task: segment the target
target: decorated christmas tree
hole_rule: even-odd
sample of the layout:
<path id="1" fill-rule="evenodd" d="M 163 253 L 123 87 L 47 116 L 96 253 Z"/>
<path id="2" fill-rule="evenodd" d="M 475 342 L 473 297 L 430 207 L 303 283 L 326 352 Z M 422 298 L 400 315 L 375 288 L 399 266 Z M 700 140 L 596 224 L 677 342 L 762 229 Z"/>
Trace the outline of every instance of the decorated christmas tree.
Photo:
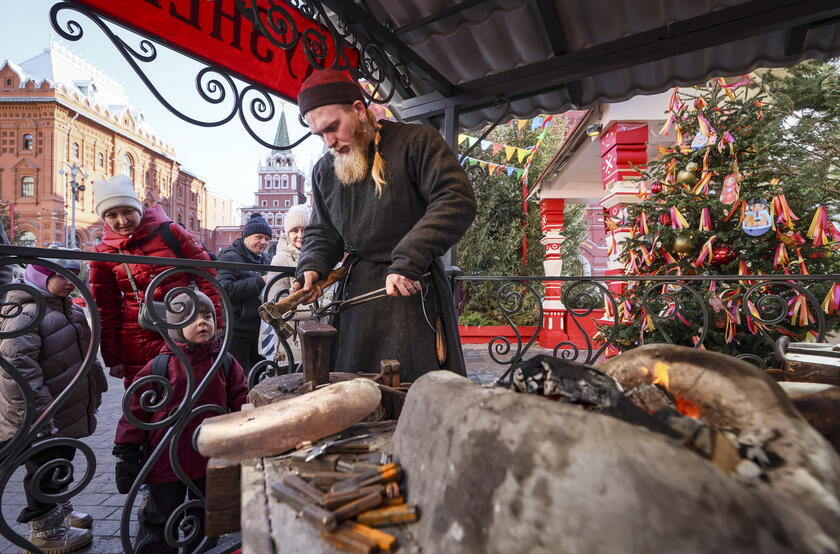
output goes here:
<path id="1" fill-rule="evenodd" d="M 668 107 L 667 120 L 659 132 L 668 142 L 658 145 L 659 156 L 646 167 L 640 186 L 640 203 L 627 205 L 622 220 L 607 220 L 613 238 L 619 236 L 619 229 L 630 228 L 630 236 L 611 245 L 620 250 L 627 275 L 673 275 L 675 283 L 664 285 L 646 281 L 629 283 L 617 301 L 616 319 L 620 325 L 600 330 L 606 336 L 615 330 L 614 343 L 621 349 L 666 340 L 689 346 L 701 342 L 704 348 L 734 355 L 751 354 L 767 360 L 772 349 L 771 341 L 783 333 L 795 341 L 815 340 L 818 336 L 818 312 L 823 310 L 828 332 L 840 324 L 840 283 L 806 281 L 809 274 L 837 273 L 840 233 L 825 205 L 820 205 L 812 187 L 779 168 L 780 131 L 795 108 L 777 100 L 763 81 L 746 77 L 729 80 L 719 79 L 686 91 L 675 90 Z M 679 278 L 691 275 L 740 275 L 744 279 L 690 281 Z M 791 275 L 791 279 L 760 287 L 762 275 Z"/>

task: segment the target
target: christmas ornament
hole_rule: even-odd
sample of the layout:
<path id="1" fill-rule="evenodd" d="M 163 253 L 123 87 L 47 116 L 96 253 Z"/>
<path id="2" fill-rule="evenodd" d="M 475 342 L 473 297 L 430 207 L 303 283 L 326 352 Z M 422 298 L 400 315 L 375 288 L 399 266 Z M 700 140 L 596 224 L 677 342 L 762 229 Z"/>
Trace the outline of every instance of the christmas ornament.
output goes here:
<path id="1" fill-rule="evenodd" d="M 671 218 L 669 213 L 668 212 L 664 212 L 659 215 L 659 224 L 665 226 L 670 225 L 671 221 Z"/>
<path id="2" fill-rule="evenodd" d="M 711 260 L 712 265 L 721 266 L 731 262 L 736 259 L 736 255 L 731 246 L 725 244 L 714 247 Z"/>
<path id="3" fill-rule="evenodd" d="M 696 240 L 692 234 L 686 233 L 682 233 L 675 238 L 673 249 L 675 253 L 682 254 L 688 254 L 694 252 Z"/>
<path id="4" fill-rule="evenodd" d="M 701 149 L 701 148 L 705 147 L 708 141 L 708 137 L 698 131 L 695 135 L 694 139 L 692 141 L 691 146 L 692 150 L 696 151 Z"/>
<path id="5" fill-rule="evenodd" d="M 761 236 L 771 229 L 772 222 L 769 210 L 769 204 L 766 199 L 757 197 L 749 200 L 742 225 L 742 229 L 747 235 L 754 236 Z"/>
<path id="6" fill-rule="evenodd" d="M 728 205 L 735 203 L 739 199 L 740 191 L 740 186 L 738 182 L 738 176 L 735 172 L 724 177 L 722 192 L 721 190 L 720 200 L 723 204 Z"/>
<path id="7" fill-rule="evenodd" d="M 650 190 L 651 194 L 658 194 L 662 191 L 663 187 L 661 183 L 660 182 L 656 182 L 652 184 L 651 183 Z"/>
<path id="8" fill-rule="evenodd" d="M 696 163 L 692 162 L 687 165 L 685 169 L 679 172 L 676 177 L 676 183 L 692 186 L 699 180 L 697 173 L 699 167 Z"/>

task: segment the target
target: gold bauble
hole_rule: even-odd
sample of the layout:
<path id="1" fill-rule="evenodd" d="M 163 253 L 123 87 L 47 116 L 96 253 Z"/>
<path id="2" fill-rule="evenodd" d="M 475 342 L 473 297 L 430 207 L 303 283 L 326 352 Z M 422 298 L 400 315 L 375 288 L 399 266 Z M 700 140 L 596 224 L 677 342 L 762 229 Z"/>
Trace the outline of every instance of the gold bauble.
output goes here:
<path id="1" fill-rule="evenodd" d="M 676 237 L 674 242 L 673 249 L 677 254 L 689 254 L 693 252 L 695 248 L 695 239 L 691 235 L 687 234 L 682 234 Z"/>
<path id="2" fill-rule="evenodd" d="M 676 184 L 683 184 L 691 186 L 697 183 L 699 178 L 696 172 L 686 169 L 678 172 L 676 176 Z"/>

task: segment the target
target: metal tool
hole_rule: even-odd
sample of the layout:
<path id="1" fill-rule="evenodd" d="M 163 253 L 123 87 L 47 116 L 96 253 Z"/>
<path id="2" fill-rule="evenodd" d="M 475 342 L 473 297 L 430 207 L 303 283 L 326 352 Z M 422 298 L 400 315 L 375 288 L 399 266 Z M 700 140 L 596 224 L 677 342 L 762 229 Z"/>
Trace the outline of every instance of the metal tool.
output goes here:
<path id="1" fill-rule="evenodd" d="M 317 458 L 325 453 L 330 448 L 337 445 L 343 444 L 370 437 L 370 434 L 364 434 L 341 439 L 332 440 L 317 446 L 313 447 L 305 459 L 305 462 L 309 462 Z"/>
<path id="2" fill-rule="evenodd" d="M 314 318 L 319 318 L 325 316 L 334 315 L 347 308 L 388 296 L 384 287 L 347 299 L 341 300 L 336 300 L 319 308 L 311 307 Z M 417 278 L 423 288 L 422 280 L 431 276 L 431 273 L 426 273 Z"/>

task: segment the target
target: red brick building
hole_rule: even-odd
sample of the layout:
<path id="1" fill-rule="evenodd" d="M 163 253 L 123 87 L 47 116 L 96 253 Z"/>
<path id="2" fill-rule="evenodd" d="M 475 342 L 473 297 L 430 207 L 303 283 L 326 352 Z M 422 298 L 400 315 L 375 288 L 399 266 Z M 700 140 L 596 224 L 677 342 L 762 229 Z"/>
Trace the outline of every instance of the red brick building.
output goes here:
<path id="1" fill-rule="evenodd" d="M 76 245 L 88 251 L 101 238 L 102 223 L 95 211 L 91 184 L 94 180 L 120 173 L 130 177 L 141 200 L 148 206 L 163 205 L 172 218 L 206 241 L 215 226 L 234 223 L 231 215 L 226 222 L 214 216 L 213 227 L 207 225 L 207 189 L 203 180 L 181 167 L 175 157 L 175 150 L 151 129 L 141 110 L 131 105 L 120 84 L 61 44 L 54 42 L 41 53 L 19 65 L 7 60 L 0 64 L 0 198 L 11 203 L 19 233 L 15 242 L 32 246 L 71 243 L 72 188 L 70 182 L 73 166 L 77 169 L 77 183 L 85 186 L 76 203 Z"/>

